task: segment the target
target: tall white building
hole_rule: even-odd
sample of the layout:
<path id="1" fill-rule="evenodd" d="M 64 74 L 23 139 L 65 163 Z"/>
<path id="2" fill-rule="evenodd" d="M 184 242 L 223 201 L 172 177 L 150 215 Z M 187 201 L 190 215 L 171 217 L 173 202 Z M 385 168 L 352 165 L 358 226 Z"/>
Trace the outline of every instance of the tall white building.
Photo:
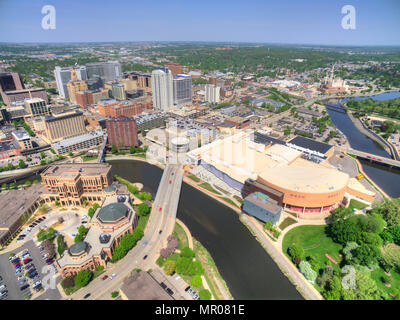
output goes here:
<path id="1" fill-rule="evenodd" d="M 59 94 L 59 96 L 65 99 L 69 99 L 69 96 L 67 88 L 67 84 L 71 79 L 71 75 L 72 67 L 62 67 L 56 66 L 54 72 L 55 77 Z M 86 66 L 75 66 L 74 68 L 78 79 L 81 80 L 87 80 Z"/>
<path id="2" fill-rule="evenodd" d="M 205 101 L 211 103 L 219 103 L 220 99 L 220 87 L 214 85 L 208 84 L 206 85 L 205 86 Z"/>
<path id="3" fill-rule="evenodd" d="M 167 111 L 173 108 L 173 76 L 171 72 L 168 68 L 158 68 L 152 71 L 152 92 L 153 106 L 155 109 Z"/>
<path id="4" fill-rule="evenodd" d="M 177 74 L 173 79 L 173 96 L 174 104 L 180 106 L 187 105 L 185 104 L 190 104 L 192 101 L 192 80 L 190 75 L 181 74 Z"/>

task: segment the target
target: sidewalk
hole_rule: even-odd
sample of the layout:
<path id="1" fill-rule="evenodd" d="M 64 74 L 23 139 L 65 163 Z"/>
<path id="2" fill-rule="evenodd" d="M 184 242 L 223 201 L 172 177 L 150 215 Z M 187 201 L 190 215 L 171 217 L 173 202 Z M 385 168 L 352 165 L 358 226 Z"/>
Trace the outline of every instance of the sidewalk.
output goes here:
<path id="1" fill-rule="evenodd" d="M 246 215 L 242 215 L 243 223 L 248 226 L 255 235 L 257 239 L 265 249 L 281 270 L 289 279 L 296 287 L 299 292 L 303 295 L 305 299 L 310 300 L 323 300 L 323 298 L 313 285 L 307 281 L 304 277 L 285 255 L 283 254 L 279 245 L 274 243 L 265 233 L 260 225 L 255 222 L 254 219 Z"/>

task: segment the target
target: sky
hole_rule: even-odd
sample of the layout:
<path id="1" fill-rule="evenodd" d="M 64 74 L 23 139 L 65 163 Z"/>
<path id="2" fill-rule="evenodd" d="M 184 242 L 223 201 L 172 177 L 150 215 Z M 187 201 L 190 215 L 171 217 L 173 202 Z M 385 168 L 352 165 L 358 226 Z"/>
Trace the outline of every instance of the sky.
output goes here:
<path id="1" fill-rule="evenodd" d="M 272 0 L 113 0 L 0 0 L 0 42 L 97 42 L 120 41 L 196 41 L 251 42 L 289 44 L 302 44 L 356 46 L 400 45 L 400 0 Z M 342 9 L 343 5 L 352 5 L 355 9 L 355 29 L 342 29 Z M 42 20 L 45 15 L 40 12 L 45 5 L 52 5 L 55 9 L 55 29 L 46 30 L 42 28 Z"/>

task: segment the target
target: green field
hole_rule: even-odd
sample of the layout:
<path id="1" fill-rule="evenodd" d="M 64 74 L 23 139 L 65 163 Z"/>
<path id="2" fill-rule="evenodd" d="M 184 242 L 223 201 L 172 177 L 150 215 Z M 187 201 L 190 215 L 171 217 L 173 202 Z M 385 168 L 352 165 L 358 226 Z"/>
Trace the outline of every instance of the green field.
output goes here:
<path id="1" fill-rule="evenodd" d="M 194 181 L 197 182 L 201 181 L 200 180 L 197 176 L 193 175 L 189 175 L 188 177 Z"/>
<path id="2" fill-rule="evenodd" d="M 368 205 L 365 204 L 365 203 L 358 201 L 354 199 L 351 199 L 349 204 L 349 208 L 352 209 L 362 210 L 363 209 L 367 207 Z"/>
<path id="3" fill-rule="evenodd" d="M 182 227 L 177 223 L 176 223 L 174 228 L 173 235 L 177 237 L 179 242 L 178 249 L 180 250 L 185 247 L 188 246 L 188 240 L 186 234 L 186 233 Z"/>
<path id="4" fill-rule="evenodd" d="M 206 183 L 202 183 L 201 185 L 200 183 L 200 187 L 204 188 L 205 189 L 218 195 L 220 195 L 220 193 L 215 190 L 210 184 Z"/>
<path id="5" fill-rule="evenodd" d="M 288 254 L 288 247 L 293 244 L 298 244 L 302 246 L 306 256 L 314 256 L 319 262 L 322 268 L 328 260 L 324 254 L 327 254 L 340 264 L 341 259 L 338 252 L 342 249 L 341 245 L 336 243 L 326 235 L 326 225 L 318 226 L 307 225 L 297 227 L 289 231 L 284 237 L 282 247 L 285 254 L 290 258 Z M 338 264 L 336 268 L 339 268 Z"/>

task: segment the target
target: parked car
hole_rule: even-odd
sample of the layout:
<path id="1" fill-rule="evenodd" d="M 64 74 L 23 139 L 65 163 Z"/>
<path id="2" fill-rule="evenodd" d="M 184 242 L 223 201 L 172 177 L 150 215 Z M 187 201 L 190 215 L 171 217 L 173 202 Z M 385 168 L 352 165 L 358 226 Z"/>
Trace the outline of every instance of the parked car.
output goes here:
<path id="1" fill-rule="evenodd" d="M 36 281 L 35 280 L 39 279 L 39 275 L 36 274 L 33 278 L 31 278 L 32 281 Z"/>
<path id="2" fill-rule="evenodd" d="M 19 289 L 22 291 L 23 291 L 28 288 L 29 288 L 29 284 L 27 284 L 23 286 Z"/>
<path id="3" fill-rule="evenodd" d="M 192 287 L 189 286 L 185 288 L 185 292 L 189 292 L 187 291 Z"/>
<path id="4" fill-rule="evenodd" d="M 108 277 L 109 276 L 105 275 L 102 277 L 102 280 L 106 280 Z"/>
<path id="5" fill-rule="evenodd" d="M 85 295 L 84 298 L 85 299 L 86 299 L 92 294 L 89 293 Z"/>
<path id="6" fill-rule="evenodd" d="M 168 294 L 172 295 L 175 293 L 169 288 L 166 289 L 166 290 Z"/>
<path id="7" fill-rule="evenodd" d="M 21 285 L 23 285 L 27 283 L 27 280 L 25 279 L 21 281 L 18 283 Z"/>
<path id="8" fill-rule="evenodd" d="M 149 255 L 145 255 L 143 258 L 144 261 L 148 256 Z"/>
<path id="9" fill-rule="evenodd" d="M 52 258 L 50 261 L 46 261 L 47 264 L 50 265 L 54 263 L 54 261 Z"/>
<path id="10" fill-rule="evenodd" d="M 164 282 L 161 282 L 160 285 L 164 290 L 168 287 L 167 286 Z"/>

